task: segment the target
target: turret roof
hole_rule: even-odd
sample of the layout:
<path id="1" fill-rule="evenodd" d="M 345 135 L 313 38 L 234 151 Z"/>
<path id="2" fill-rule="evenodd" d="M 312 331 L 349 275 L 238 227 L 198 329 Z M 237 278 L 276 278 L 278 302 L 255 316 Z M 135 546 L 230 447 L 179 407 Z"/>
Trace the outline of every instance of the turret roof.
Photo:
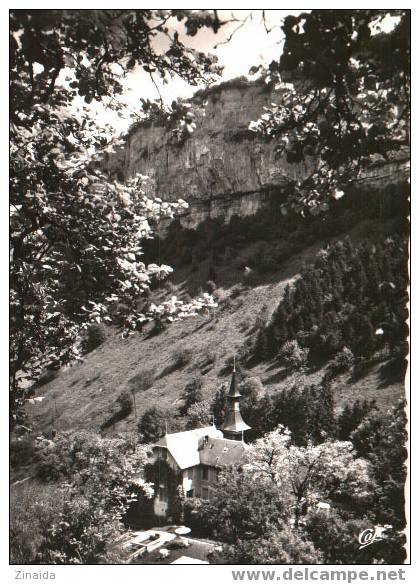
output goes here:
<path id="1" fill-rule="evenodd" d="M 225 432 L 233 433 L 237 435 L 251 428 L 243 420 L 240 410 L 240 400 L 242 397 L 237 385 L 237 378 L 235 364 L 234 366 L 230 387 L 230 388 L 227 394 L 227 407 L 225 417 L 221 429 Z"/>

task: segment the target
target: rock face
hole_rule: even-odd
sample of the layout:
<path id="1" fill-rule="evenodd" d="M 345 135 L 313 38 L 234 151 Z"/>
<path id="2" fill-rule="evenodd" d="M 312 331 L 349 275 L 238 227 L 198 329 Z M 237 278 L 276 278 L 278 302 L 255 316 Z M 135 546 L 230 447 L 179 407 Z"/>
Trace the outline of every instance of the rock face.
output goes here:
<path id="1" fill-rule="evenodd" d="M 258 119 L 271 102 L 280 97 L 261 82 L 257 83 L 235 80 L 213 89 L 193 99 L 193 108 L 196 112 L 196 130 L 181 142 L 175 141 L 170 131 L 162 125 L 154 124 L 141 126 L 129 134 L 125 148 L 108 160 L 106 166 L 111 175 L 117 175 L 121 179 L 140 173 L 151 177 L 156 194 L 164 200 L 185 199 L 191 206 L 182 219 L 184 225 L 193 227 L 208 217 L 222 217 L 227 221 L 234 215 L 245 215 L 254 214 L 263 202 L 269 189 L 284 186 L 289 179 L 305 176 L 313 163 L 290 164 L 275 157 L 275 141 L 264 141 L 248 130 L 249 122 Z"/>

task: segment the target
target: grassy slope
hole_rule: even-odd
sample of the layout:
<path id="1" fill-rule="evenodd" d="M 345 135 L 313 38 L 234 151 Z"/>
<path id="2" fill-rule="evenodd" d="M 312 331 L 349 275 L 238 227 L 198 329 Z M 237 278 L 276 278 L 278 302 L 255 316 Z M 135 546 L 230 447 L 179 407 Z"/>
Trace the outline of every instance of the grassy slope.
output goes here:
<path id="1" fill-rule="evenodd" d="M 193 376 L 202 373 L 204 377 L 204 396 L 209 397 L 230 377 L 225 362 L 252 334 L 257 316 L 265 305 L 269 314 L 277 305 L 285 286 L 297 277 L 303 264 L 311 261 L 322 245 L 316 244 L 295 255 L 281 265 L 278 271 L 251 287 L 242 290 L 239 296 L 231 299 L 233 285 L 241 280 L 241 272 L 231 264 L 217 267 L 218 283 L 223 282 L 221 291 L 224 298 L 212 319 L 201 316 L 174 323 L 159 335 L 150 336 L 150 328 L 125 340 L 115 329 L 109 329 L 106 343 L 85 357 L 84 362 L 62 370 L 54 381 L 38 389 L 37 395 L 44 396 L 44 401 L 27 406 L 28 414 L 37 431 L 46 430 L 53 424 L 56 429 L 88 428 L 97 430 L 115 409 L 115 400 L 122 390 L 131 388 L 130 379 L 143 370 L 151 370 L 155 379 L 151 388 L 136 393 L 137 419 L 148 408 L 155 404 L 175 412 L 181 403 L 180 397 L 185 386 Z M 372 366 L 361 379 L 352 382 L 347 375 L 337 378 L 334 385 L 337 409 L 357 398 L 374 398 L 383 409 L 390 407 L 405 390 L 400 382 L 383 382 L 380 363 Z M 294 374 L 286 377 L 280 367 L 273 363 L 262 363 L 251 368 L 247 373 L 261 378 L 268 392 L 297 383 L 317 382 L 323 375 L 323 370 L 310 374 Z M 185 269 L 178 272 L 173 293 L 186 291 L 200 276 Z M 192 350 L 192 360 L 182 368 L 173 370 L 174 354 L 184 349 Z M 135 429 L 136 417 L 134 412 L 107 431 L 118 432 Z M 361 224 L 349 234 L 356 243 L 370 233 L 370 224 Z M 206 365 L 209 353 L 215 357 L 214 364 Z M 250 253 L 246 247 L 241 253 Z M 232 262 L 237 265 L 237 255 Z"/>

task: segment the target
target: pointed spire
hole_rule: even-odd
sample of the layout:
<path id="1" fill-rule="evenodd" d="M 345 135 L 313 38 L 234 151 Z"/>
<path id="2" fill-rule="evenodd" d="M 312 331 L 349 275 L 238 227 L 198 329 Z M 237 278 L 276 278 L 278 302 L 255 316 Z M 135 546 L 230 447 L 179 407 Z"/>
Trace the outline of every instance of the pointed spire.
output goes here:
<path id="1" fill-rule="evenodd" d="M 237 378 L 237 374 L 235 368 L 232 373 L 232 379 L 231 377 L 230 387 L 227 395 L 232 398 L 237 397 L 241 397 L 241 395 L 238 388 Z"/>
<path id="2" fill-rule="evenodd" d="M 236 363 L 234 358 L 234 365 L 230 387 L 226 397 L 227 406 L 226 409 L 225 419 L 221 427 L 225 438 L 239 440 L 243 440 L 243 432 L 251 428 L 243 420 L 240 410 L 240 400 L 242 397 L 237 387 L 236 368 Z"/>

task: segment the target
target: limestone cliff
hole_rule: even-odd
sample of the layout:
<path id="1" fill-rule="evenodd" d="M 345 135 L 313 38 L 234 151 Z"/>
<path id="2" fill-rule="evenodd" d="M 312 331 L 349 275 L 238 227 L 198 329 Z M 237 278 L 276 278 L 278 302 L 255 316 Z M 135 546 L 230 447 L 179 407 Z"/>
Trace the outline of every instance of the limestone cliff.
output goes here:
<path id="1" fill-rule="evenodd" d="M 197 95 L 193 100 L 193 107 L 196 111 L 196 130 L 182 142 L 176 142 L 167 127 L 160 123 L 145 124 L 130 132 L 124 149 L 107 161 L 108 171 L 124 179 L 139 173 L 151 176 L 157 195 L 166 200 L 182 198 L 189 202 L 190 208 L 183 218 L 183 224 L 194 226 L 207 217 L 223 217 L 227 222 L 233 214 L 244 215 L 255 213 L 270 188 L 284 186 L 289 179 L 306 175 L 310 169 L 311 160 L 301 164 L 289 164 L 285 161 L 276 159 L 274 142 L 261 139 L 248 129 L 249 121 L 258 119 L 268 105 L 280 96 L 262 83 L 233 80 Z M 384 167 L 373 168 L 368 178 L 374 180 L 386 173 L 388 181 L 401 171 L 400 164 L 393 164 L 384 171 Z"/>

